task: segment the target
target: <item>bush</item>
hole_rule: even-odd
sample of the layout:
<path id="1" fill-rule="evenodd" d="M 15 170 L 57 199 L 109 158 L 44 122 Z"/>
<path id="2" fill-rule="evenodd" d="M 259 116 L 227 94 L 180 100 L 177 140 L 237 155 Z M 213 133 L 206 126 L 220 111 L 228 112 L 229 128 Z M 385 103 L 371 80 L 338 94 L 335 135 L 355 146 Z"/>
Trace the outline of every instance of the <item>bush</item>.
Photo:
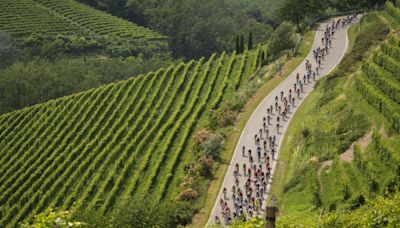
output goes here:
<path id="1" fill-rule="evenodd" d="M 379 183 L 373 179 L 371 179 L 369 183 L 369 187 L 370 193 L 374 193 L 378 191 L 379 189 Z"/>
<path id="2" fill-rule="evenodd" d="M 306 128 L 302 130 L 302 134 L 303 138 L 307 138 L 310 134 L 310 130 L 307 128 Z"/>
<path id="3" fill-rule="evenodd" d="M 206 156 L 212 156 L 213 159 L 219 159 L 220 157 L 220 153 L 223 148 L 224 140 L 223 136 L 219 134 L 213 134 L 207 142 L 205 142 L 204 147 Z"/>
<path id="4" fill-rule="evenodd" d="M 195 199 L 198 197 L 198 192 L 191 188 L 189 188 L 184 190 L 176 197 L 177 202 L 178 201 L 187 201 Z"/>
<path id="5" fill-rule="evenodd" d="M 194 182 L 194 177 L 190 176 L 189 176 L 187 177 L 186 177 L 184 181 L 179 185 L 179 187 L 182 191 L 184 190 L 192 187 Z"/>
<path id="6" fill-rule="evenodd" d="M 226 109 L 219 109 L 215 110 L 212 110 L 210 114 L 210 120 L 209 118 L 210 126 L 213 130 L 214 129 L 221 127 L 225 127 L 233 124 L 235 119 L 235 115 L 234 115 L 233 111 Z"/>
<path id="7" fill-rule="evenodd" d="M 205 142 L 209 140 L 212 134 L 212 132 L 206 129 L 202 129 L 193 135 L 193 139 L 194 145 L 193 147 L 194 151 L 198 152 L 202 149 L 204 149 L 204 146 Z"/>
<path id="8" fill-rule="evenodd" d="M 354 210 L 360 207 L 365 204 L 366 200 L 364 196 L 362 194 L 358 195 L 355 199 L 353 199 L 350 207 L 353 211 Z"/>
<path id="9" fill-rule="evenodd" d="M 206 129 L 201 129 L 203 130 L 198 131 L 193 137 L 195 143 L 199 145 L 202 145 L 211 137 L 212 133 L 210 131 Z"/>
<path id="10" fill-rule="evenodd" d="M 329 206 L 329 210 L 330 212 L 335 211 L 337 206 L 336 207 L 336 203 L 331 203 Z"/>
<path id="11" fill-rule="evenodd" d="M 210 157 L 202 156 L 198 161 L 197 166 L 197 170 L 201 176 L 206 177 L 210 177 L 212 176 L 213 166 L 214 160 Z"/>

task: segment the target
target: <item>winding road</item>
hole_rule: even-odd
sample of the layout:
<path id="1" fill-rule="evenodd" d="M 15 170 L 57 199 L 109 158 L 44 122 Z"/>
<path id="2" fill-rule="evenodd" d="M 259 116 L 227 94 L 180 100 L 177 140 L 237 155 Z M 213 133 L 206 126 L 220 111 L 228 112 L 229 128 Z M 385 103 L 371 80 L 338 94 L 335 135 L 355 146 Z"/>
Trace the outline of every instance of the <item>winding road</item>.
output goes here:
<path id="1" fill-rule="evenodd" d="M 249 160 L 248 149 L 252 149 L 252 156 L 257 167 L 260 163 L 265 170 L 264 158 L 258 160 L 257 151 L 257 147 L 255 143 L 255 135 L 260 136 L 259 132 L 263 125 L 263 118 L 267 116 L 267 110 L 271 105 L 275 106 L 275 100 L 278 95 L 278 102 L 283 108 L 283 103 L 280 98 L 282 90 L 284 93 L 284 97 L 288 96 L 289 88 L 293 91 L 297 73 L 300 75 L 300 80 L 303 80 L 303 75 L 307 74 L 306 65 L 306 60 L 309 60 L 312 65 L 313 72 L 317 64 L 315 61 L 313 51 L 319 47 L 323 48 L 322 41 L 326 28 L 332 24 L 332 22 L 345 17 L 338 17 L 321 23 L 316 32 L 312 49 L 304 61 L 261 102 L 248 121 L 240 137 L 226 174 L 217 199 L 211 213 L 207 225 L 215 224 L 215 217 L 218 216 L 222 224 L 225 224 L 222 215 L 221 198 L 226 203 L 232 213 L 234 207 L 232 197 L 232 187 L 235 183 L 234 173 L 236 168 L 236 164 L 239 164 L 239 171 L 237 176 L 239 183 L 239 187 L 244 191 L 244 185 L 249 177 L 243 170 L 243 164 L 246 164 L 246 169 L 251 167 Z M 277 161 L 279 158 L 280 147 L 290 121 L 297 109 L 314 88 L 315 83 L 311 77 L 310 83 L 305 83 L 303 91 L 300 94 L 299 100 L 296 93 L 292 93 L 296 99 L 287 116 L 283 121 L 280 117 L 280 129 L 277 133 L 277 119 L 278 114 L 274 106 L 274 111 L 272 115 L 271 124 L 267 126 L 270 136 L 276 135 L 275 157 L 270 162 L 272 177 L 276 168 Z M 316 80 L 328 74 L 340 63 L 346 52 L 349 44 L 347 34 L 349 25 L 341 26 L 341 23 L 333 36 L 332 43 L 332 47 L 322 63 L 318 74 Z M 273 178 L 268 181 L 266 193 L 262 195 L 264 200 L 262 208 L 265 208 L 265 203 L 268 196 Z M 260 141 L 268 140 L 265 136 L 265 131 L 261 136 Z M 242 154 L 242 146 L 244 145 L 246 149 L 245 155 Z M 268 156 L 271 157 L 271 150 L 267 149 Z M 353 20 L 353 24 L 359 21 L 359 18 Z M 252 174 L 252 183 L 254 180 L 254 175 Z M 226 187 L 226 193 L 223 192 Z"/>

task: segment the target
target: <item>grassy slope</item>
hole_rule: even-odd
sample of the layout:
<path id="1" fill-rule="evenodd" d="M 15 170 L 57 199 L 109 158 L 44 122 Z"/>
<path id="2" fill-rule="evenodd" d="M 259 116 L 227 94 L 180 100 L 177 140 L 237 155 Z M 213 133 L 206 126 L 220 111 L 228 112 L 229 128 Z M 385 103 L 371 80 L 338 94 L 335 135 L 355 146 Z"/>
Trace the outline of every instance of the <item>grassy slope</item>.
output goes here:
<path id="1" fill-rule="evenodd" d="M 342 151 L 337 149 L 349 144 L 345 141 L 352 141 L 363 135 L 372 128 L 379 128 L 384 124 L 386 133 L 390 131 L 387 127 L 389 123 L 373 108 L 368 104 L 354 87 L 354 74 L 345 77 L 341 77 L 334 82 L 332 89 L 337 96 L 328 100 L 326 104 L 321 106 L 321 102 L 326 95 L 323 90 L 319 87 L 307 98 L 294 117 L 285 136 L 278 166 L 272 191 L 277 197 L 280 216 L 285 216 L 284 221 L 301 221 L 305 218 L 317 219 L 322 211 L 326 211 L 335 204 L 337 208 L 344 208 L 350 204 L 352 199 L 347 202 L 342 202 L 344 186 L 349 186 L 351 199 L 361 194 L 367 197 L 371 196 L 370 191 L 370 179 L 351 162 L 345 162 L 338 158 Z M 369 172 L 376 176 L 380 188 L 377 193 L 382 192 L 383 187 L 393 174 L 391 170 L 379 160 L 372 146 L 368 146 L 365 150 L 363 155 L 369 159 Z M 359 31 L 366 30 L 377 21 L 373 18 L 364 22 L 361 26 L 354 26 L 349 30 L 350 48 L 354 48 L 354 41 Z M 316 206 L 314 195 L 319 192 L 321 202 L 321 206 Z M 393 136 L 390 140 L 386 139 L 383 141 L 399 142 L 400 136 Z M 348 128 L 345 135 L 339 135 L 338 130 Z M 321 166 L 328 160 L 334 163 L 330 166 L 325 164 L 321 170 Z M 398 144 L 390 144 L 394 147 Z"/>
<path id="2" fill-rule="evenodd" d="M 298 66 L 309 52 L 313 42 L 315 33 L 311 30 L 305 34 L 297 56 L 287 61 L 281 60 L 278 62 L 285 62 L 282 68 L 282 74 L 280 75 L 275 70 L 270 69 L 266 74 L 271 74 L 271 70 L 274 72 L 271 79 L 268 80 L 254 95 L 246 104 L 242 112 L 238 115 L 233 128 L 231 128 L 227 135 L 224 149 L 221 155 L 222 159 L 221 163 L 215 172 L 214 178 L 207 187 L 208 187 L 207 194 L 203 196 L 206 198 L 203 209 L 194 217 L 192 222 L 195 227 L 204 226 L 207 222 L 209 214 L 210 214 L 224 177 L 231 158 L 236 146 L 236 144 L 244 127 L 251 115 L 263 99 Z M 270 66 L 270 68 L 274 68 L 274 66 Z"/>

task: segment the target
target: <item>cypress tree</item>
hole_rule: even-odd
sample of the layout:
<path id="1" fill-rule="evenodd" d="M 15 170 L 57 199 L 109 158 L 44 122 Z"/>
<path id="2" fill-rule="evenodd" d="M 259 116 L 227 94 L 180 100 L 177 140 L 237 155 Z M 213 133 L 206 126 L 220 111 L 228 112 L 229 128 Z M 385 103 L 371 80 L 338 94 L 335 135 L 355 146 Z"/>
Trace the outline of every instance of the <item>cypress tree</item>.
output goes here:
<path id="1" fill-rule="evenodd" d="M 240 46 L 239 35 L 237 35 L 236 38 L 236 52 L 239 53 L 240 51 Z"/>
<path id="2" fill-rule="evenodd" d="M 259 63 L 260 61 L 260 65 L 262 65 L 265 59 L 265 52 L 263 51 L 261 51 L 260 59 Z"/>
<path id="3" fill-rule="evenodd" d="M 248 48 L 250 51 L 253 47 L 253 35 L 251 31 L 249 33 Z"/>
<path id="4" fill-rule="evenodd" d="M 244 51 L 244 37 L 242 33 L 240 40 L 240 52 L 238 53 L 243 53 Z"/>

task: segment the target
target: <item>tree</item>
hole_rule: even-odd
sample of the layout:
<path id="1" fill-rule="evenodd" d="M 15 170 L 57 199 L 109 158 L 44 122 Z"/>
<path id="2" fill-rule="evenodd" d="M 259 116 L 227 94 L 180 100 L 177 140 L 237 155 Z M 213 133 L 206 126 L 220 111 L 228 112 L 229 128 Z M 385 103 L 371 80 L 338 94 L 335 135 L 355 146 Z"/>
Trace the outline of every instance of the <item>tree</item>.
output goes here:
<path id="1" fill-rule="evenodd" d="M 217 135 L 213 135 L 206 143 L 205 141 L 205 150 L 206 156 L 212 156 L 212 158 L 217 159 L 219 159 L 220 153 L 223 147 L 224 143 L 224 139 L 222 135 L 216 134 Z"/>
<path id="2" fill-rule="evenodd" d="M 253 47 L 253 35 L 251 31 L 249 33 L 248 48 L 250 51 Z"/>
<path id="3" fill-rule="evenodd" d="M 238 34 L 236 37 L 236 49 L 235 49 L 237 53 L 240 53 L 240 40 Z"/>
<path id="4" fill-rule="evenodd" d="M 11 37 L 7 34 L 2 32 L 0 32 L 0 68 L 6 67 L 14 62 L 17 56 L 17 50 L 18 50 L 14 42 Z"/>
<path id="5" fill-rule="evenodd" d="M 319 0 L 285 0 L 282 6 L 279 10 L 278 14 L 282 20 L 286 20 L 292 22 L 296 25 L 298 31 L 301 32 L 301 24 L 305 19 L 315 17 L 319 15 L 327 6 L 327 2 Z"/>
<path id="6" fill-rule="evenodd" d="M 244 51 L 244 37 L 242 33 L 240 40 L 240 53 L 243 53 Z"/>
<path id="7" fill-rule="evenodd" d="M 294 43 L 292 39 L 292 33 L 293 35 L 292 27 L 289 23 L 285 22 L 283 22 L 275 31 L 271 37 L 270 42 L 268 47 L 269 49 L 268 53 L 269 53 L 274 56 L 279 55 L 282 51 L 293 47 Z"/>
<path id="8" fill-rule="evenodd" d="M 295 23 L 297 27 L 298 31 L 300 31 L 301 30 L 300 25 L 306 17 L 308 12 L 308 1 L 306 0 L 285 0 L 285 1 L 280 9 L 278 13 L 282 20 L 286 20 Z"/>

